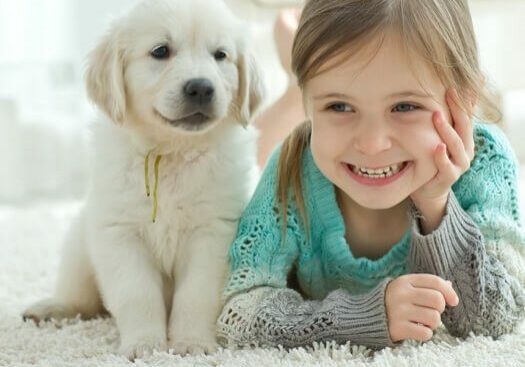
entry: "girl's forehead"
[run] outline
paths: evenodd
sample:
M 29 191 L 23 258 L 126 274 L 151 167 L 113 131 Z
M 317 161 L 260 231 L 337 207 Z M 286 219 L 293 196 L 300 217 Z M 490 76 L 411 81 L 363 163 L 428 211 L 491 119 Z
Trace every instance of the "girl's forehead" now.
M 327 62 L 316 76 L 306 83 L 305 89 L 312 91 L 333 87 L 335 89 L 353 89 L 365 92 L 369 90 L 379 93 L 384 90 L 389 92 L 393 89 L 420 88 L 431 90 L 440 90 L 444 87 L 430 64 L 413 52 L 406 51 L 398 37 L 385 36 L 381 43 L 372 43 L 352 54 L 352 49 L 347 53 L 335 57 Z

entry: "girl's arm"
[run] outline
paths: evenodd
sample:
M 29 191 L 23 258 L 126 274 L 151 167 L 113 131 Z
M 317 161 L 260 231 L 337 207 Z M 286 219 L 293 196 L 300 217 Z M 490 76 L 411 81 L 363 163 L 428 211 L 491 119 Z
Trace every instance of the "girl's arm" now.
M 445 216 L 439 227 L 429 235 L 422 235 L 416 217 L 413 222 L 413 241 L 409 258 L 409 266 L 412 272 L 435 274 L 452 282 L 460 300 L 459 306 L 447 309 L 443 314 L 442 320 L 451 334 L 464 337 L 471 333 L 498 336 L 510 332 L 524 314 L 525 299 L 522 286 L 518 280 L 519 274 L 510 272 L 505 263 L 498 258 L 497 252 L 509 251 L 523 263 L 522 251 L 513 249 L 525 246 L 516 210 L 518 206 L 515 189 L 517 180 L 516 167 L 504 140 L 493 135 L 486 134 L 478 140 L 484 142 L 478 146 L 478 154 L 470 169 L 455 186 L 466 205 L 465 211 L 459 203 L 454 192 L 450 193 Z M 512 237 L 511 233 L 519 234 Z M 412 212 L 417 216 L 417 210 Z
M 296 210 L 290 205 L 285 243 L 281 243 L 281 226 L 275 204 L 275 181 L 278 150 L 269 161 L 253 197 L 241 219 L 237 236 L 230 250 L 231 272 L 224 293 L 226 304 L 217 322 L 217 333 L 219 341 L 224 344 L 243 346 L 253 345 L 297 347 L 317 342 L 334 340 L 342 342 L 350 341 L 371 346 L 385 346 L 391 344 L 386 317 L 384 297 L 387 279 L 366 295 L 351 295 L 342 290 L 334 291 L 321 301 L 305 301 L 299 293 L 287 287 L 288 275 L 299 256 L 298 244 L 303 236 L 298 226 Z
M 287 347 L 297 347 L 310 345 L 314 342 L 336 341 L 343 343 L 350 342 L 371 347 L 384 347 L 393 344 L 389 336 L 384 303 L 385 289 L 390 279 L 386 279 L 368 294 L 357 296 L 342 290 L 332 291 L 323 301 L 305 301 L 297 291 L 287 288 L 259 287 L 233 297 L 225 306 L 217 324 L 217 335 L 220 342 L 225 345 L 274 347 L 280 345 Z

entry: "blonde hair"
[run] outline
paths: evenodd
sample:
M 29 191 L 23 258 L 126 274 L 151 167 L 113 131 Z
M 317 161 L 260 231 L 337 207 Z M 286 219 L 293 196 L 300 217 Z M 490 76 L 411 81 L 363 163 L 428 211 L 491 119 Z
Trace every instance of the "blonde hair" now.
M 308 0 L 303 10 L 292 49 L 292 67 L 299 85 L 303 91 L 308 81 L 326 70 L 326 64 L 341 55 L 337 63 L 330 63 L 330 68 L 336 67 L 373 40 L 380 40 L 379 47 L 387 32 L 395 32 L 400 38 L 406 54 L 410 56 L 417 56 L 429 65 L 446 88 L 456 88 L 460 97 L 460 106 L 467 111 L 472 100 L 477 100 L 484 121 L 499 122 L 501 116 L 493 97 L 486 87 L 484 76 L 479 65 L 477 45 L 468 4 L 466 0 Z M 306 121 L 295 129 L 283 143 L 278 166 L 278 178 L 277 197 L 283 217 L 283 232 L 286 227 L 286 210 L 290 193 L 297 204 L 302 221 L 308 228 L 308 221 L 302 189 L 302 156 L 310 142 L 311 130 L 311 122 Z

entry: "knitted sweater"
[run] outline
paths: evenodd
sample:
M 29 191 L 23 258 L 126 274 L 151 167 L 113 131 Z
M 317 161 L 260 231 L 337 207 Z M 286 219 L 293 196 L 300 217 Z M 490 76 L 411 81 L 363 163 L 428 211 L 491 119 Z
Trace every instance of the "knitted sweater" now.
M 387 283 L 399 275 L 410 273 L 430 273 L 451 281 L 461 301 L 456 308 L 447 308 L 442 315 L 442 321 L 450 333 L 457 336 L 466 336 L 470 332 L 495 336 L 510 332 L 524 313 L 525 297 L 522 289 L 525 285 L 525 238 L 521 230 L 517 186 L 517 162 L 507 140 L 497 127 L 475 123 L 474 133 L 476 154 L 470 168 L 452 187 L 444 217 L 439 227 L 429 235 L 421 235 L 416 209 L 410 212 L 411 224 L 404 237 L 381 259 L 354 258 L 345 238 L 345 225 L 336 200 L 334 187 L 319 170 L 314 162 L 310 149 L 306 150 L 303 159 L 303 192 L 310 221 L 309 234 L 305 230 L 294 202 L 289 204 L 285 243 L 281 244 L 282 231 L 276 196 L 276 180 L 279 149 L 271 156 L 252 199 L 241 218 L 237 236 L 230 250 L 231 272 L 224 294 L 225 307 L 217 322 L 218 339 L 222 344 L 296 347 L 310 344 L 314 341 L 352 342 L 378 348 L 391 345 L 384 299 Z M 290 273 L 297 278 L 301 293 L 289 287 L 287 283 Z

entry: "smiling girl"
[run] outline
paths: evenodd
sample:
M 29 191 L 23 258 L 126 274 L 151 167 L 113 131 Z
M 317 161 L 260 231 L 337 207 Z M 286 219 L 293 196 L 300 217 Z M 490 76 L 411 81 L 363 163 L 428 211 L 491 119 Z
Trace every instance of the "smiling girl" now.
M 521 232 L 517 188 L 517 163 L 506 138 L 495 126 L 473 121 L 474 110 L 496 111 L 486 90 L 478 62 L 477 49 L 467 0 L 309 0 L 303 11 L 293 47 L 293 68 L 302 92 L 308 121 L 299 126 L 271 156 L 253 198 L 241 218 L 238 233 L 230 251 L 231 273 L 225 292 L 226 305 L 218 321 L 218 338 L 225 344 L 295 347 L 329 339 L 381 348 L 408 339 L 427 341 L 442 322 L 451 334 L 466 337 L 470 332 L 495 336 L 510 332 L 524 314 L 523 275 L 520 268 L 503 260 L 522 257 L 525 242 Z

